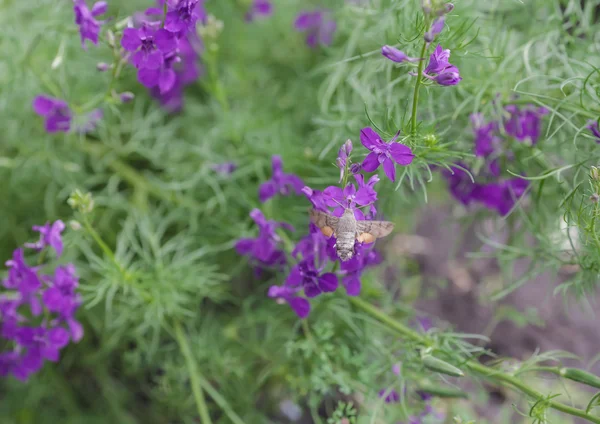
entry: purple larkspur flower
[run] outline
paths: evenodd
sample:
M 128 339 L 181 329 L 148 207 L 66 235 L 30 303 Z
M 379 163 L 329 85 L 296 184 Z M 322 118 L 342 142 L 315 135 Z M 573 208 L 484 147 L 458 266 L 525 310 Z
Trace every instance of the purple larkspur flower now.
M 306 32 L 307 35 L 306 42 L 309 47 L 314 48 L 320 45 L 330 46 L 333 39 L 333 35 L 337 26 L 335 21 L 329 18 L 329 12 L 326 10 L 313 10 L 315 11 L 303 12 L 297 15 L 294 25 L 297 31 Z
M 475 138 L 475 155 L 479 157 L 488 157 L 498 150 L 501 139 L 497 136 L 498 124 L 493 121 L 486 123 L 482 114 L 480 113 L 475 113 L 470 116 L 471 121 Z
M 399 393 L 395 390 L 380 390 L 378 394 L 379 397 L 384 399 L 385 403 L 396 403 L 400 401 L 400 397 Z
M 396 170 L 395 163 L 405 166 L 410 164 L 413 161 L 414 155 L 409 147 L 393 140 L 387 143 L 383 141 L 382 137 L 378 134 L 370 127 L 362 128 L 360 137 L 362 143 L 370 152 L 364 160 L 362 164 L 362 169 L 367 172 L 373 172 L 381 165 L 383 165 L 384 172 L 391 181 L 395 181 Z
M 196 0 L 166 0 L 167 8 L 167 14 L 165 19 L 164 28 L 168 31 L 174 33 L 185 33 L 194 30 L 197 22 L 200 20 L 202 23 L 206 18 L 206 13 L 203 5 L 204 1 Z
M 343 178 L 348 159 L 352 151 L 353 146 L 351 140 L 347 140 L 340 148 L 338 152 L 338 156 L 336 162 L 337 165 L 340 170 L 340 177 L 339 182 L 341 182 Z
M 497 210 L 501 216 L 505 216 L 514 206 L 517 200 L 521 198 L 529 185 L 529 181 L 519 178 L 514 178 L 494 183 L 477 185 L 474 194 L 474 198 L 483 204 L 488 208 Z
M 297 296 L 297 294 L 301 289 L 301 287 L 294 288 L 286 286 L 274 286 L 269 287 L 268 295 L 269 297 L 282 300 L 289 304 L 298 317 L 302 319 L 307 317 L 310 312 L 310 304 L 307 299 Z
M 17 290 L 20 296 L 19 304 L 29 304 L 31 312 L 35 317 L 42 313 L 42 307 L 37 294 L 38 290 L 43 286 L 38 276 L 36 268 L 28 266 L 25 261 L 23 249 L 16 249 L 13 253 L 13 258 L 7 261 L 6 265 L 9 269 L 7 278 L 3 281 L 3 286 L 8 289 Z
M 41 116 L 45 117 L 45 130 L 50 133 L 59 132 L 67 132 L 71 129 L 72 113 L 67 103 L 63 100 L 43 95 L 38 95 L 33 102 L 33 108 L 35 113 Z
M 380 264 L 382 260 L 380 253 L 367 245 L 356 242 L 355 249 L 354 247 L 355 254 L 350 260 L 343 262 L 342 261 L 340 275 L 342 276 L 342 283 L 348 296 L 358 296 L 361 291 L 361 282 L 360 277 L 366 268 Z
M 278 248 L 281 241 L 279 236 L 275 233 L 277 228 L 284 228 L 293 232 L 293 227 L 287 223 L 283 223 L 267 220 L 259 209 L 253 209 L 250 213 L 251 217 L 259 227 L 259 235 L 255 238 L 243 238 L 237 241 L 235 248 L 240 255 L 248 256 L 253 260 L 257 261 L 260 266 L 279 266 L 286 263 L 286 257 L 284 252 Z
M 329 196 L 325 195 L 325 193 L 318 190 L 314 190 L 306 185 L 301 191 L 307 197 L 312 204 L 315 209 L 318 210 L 328 212 L 328 202 Z
M 63 247 L 63 243 L 61 235 L 65 228 L 65 225 L 60 219 L 51 224 L 49 222 L 42 226 L 33 226 L 33 230 L 40 233 L 40 238 L 38 242 L 34 243 L 26 243 L 25 246 L 32 249 L 41 250 L 48 246 L 53 248 L 58 256 L 62 256 Z
M 336 186 L 327 187 L 323 192 L 324 199 L 328 207 L 334 207 L 333 215 L 338 216 L 342 216 L 346 208 L 353 209 L 356 219 L 361 220 L 365 220 L 365 215 L 358 207 L 371 206 L 371 212 L 374 216 L 376 210 L 373 203 L 377 200 L 377 194 L 373 186 L 380 180 L 377 175 L 372 176 L 369 181 L 365 183 L 363 174 L 355 174 L 354 177 L 358 185 L 358 189 L 353 183 L 348 183 L 343 190 Z
M 251 5 L 245 16 L 246 21 L 250 22 L 260 17 L 267 17 L 273 14 L 273 6 L 271 0 L 254 0 Z
M 453 166 L 450 170 L 444 169 L 443 174 L 447 181 L 449 190 L 452 196 L 466 206 L 470 204 L 473 201 L 478 185 L 473 182 L 470 175 L 465 169 L 469 170 L 463 163 L 458 163 L 457 166 Z
M 430 57 L 429 63 L 423 72 L 424 76 L 436 82 L 441 85 L 449 86 L 458 84 L 462 79 L 459 74 L 459 71 L 457 67 L 449 63 L 450 52 L 447 48 L 445 51 L 439 43 Z
M 94 18 L 105 13 L 107 9 L 107 3 L 104 1 L 99 1 L 94 4 L 91 10 L 88 7 L 85 0 L 74 0 L 74 5 L 75 23 L 79 26 L 82 48 L 86 48 L 85 39 L 91 40 L 90 41 L 97 46 L 99 35 L 101 23 Z
M 159 69 L 163 65 L 165 55 L 172 53 L 178 47 L 177 38 L 170 32 L 162 28 L 157 29 L 148 24 L 144 24 L 139 28 L 126 28 L 124 31 L 121 44 L 124 49 L 132 54 L 131 58 L 134 65 L 139 69 Z
M 177 77 L 173 67 L 175 63 L 181 60 L 175 51 L 164 54 L 162 63 L 159 68 L 141 68 L 138 72 L 138 81 L 148 88 L 158 87 L 159 94 L 163 94 L 171 90 L 175 85 Z
M 421 60 L 418 58 L 412 58 L 408 56 L 402 51 L 394 47 L 388 45 L 384 45 L 381 50 L 383 56 L 394 62 L 400 63 L 405 62 L 415 62 Z
M 507 134 L 515 138 L 516 140 L 521 142 L 528 141 L 532 144 L 536 144 L 541 134 L 541 118 L 549 112 L 545 107 L 536 107 L 529 105 L 521 109 L 515 105 L 509 105 L 504 108 L 509 114 L 509 118 L 504 120 L 504 128 Z
M 337 257 L 335 250 L 330 242 L 329 238 L 325 236 L 317 226 L 310 222 L 309 229 L 309 233 L 297 242 L 292 252 L 293 257 L 300 260 L 312 257 L 319 263 L 322 264 L 328 260 L 335 261 Z
M 589 129 L 592 133 L 595 138 L 597 143 L 600 143 L 600 129 L 598 123 L 598 121 L 591 120 L 589 121 L 588 122 L 587 129 Z
M 338 286 L 338 277 L 333 273 L 329 272 L 323 273 L 323 265 L 319 266 L 314 256 L 311 256 L 301 261 L 293 267 L 285 281 L 285 285 L 289 287 L 302 287 L 306 296 L 311 299 L 323 293 L 334 292 Z
M 297 175 L 284 173 L 283 170 L 283 164 L 281 156 L 277 155 L 272 155 L 272 171 L 273 173 L 271 179 L 261 184 L 259 188 L 259 199 L 263 203 L 277 194 L 284 195 L 289 195 L 291 190 L 300 195 L 304 186 L 303 182 Z

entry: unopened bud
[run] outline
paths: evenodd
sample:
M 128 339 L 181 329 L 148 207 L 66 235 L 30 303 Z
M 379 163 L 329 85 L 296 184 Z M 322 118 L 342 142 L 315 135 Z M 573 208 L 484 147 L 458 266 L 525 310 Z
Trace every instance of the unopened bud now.
M 108 64 L 103 62 L 99 62 L 96 66 L 96 69 L 100 72 L 104 72 L 111 68 L 111 65 Z
M 588 199 L 594 203 L 598 203 L 598 202 L 600 199 L 600 195 L 597 193 L 593 193 Z
M 361 164 L 357 163 L 352 163 L 350 167 L 350 170 L 352 174 L 357 174 L 360 172 L 361 172 L 362 167 Z
M 586 371 L 580 369 L 572 368 L 563 368 L 558 372 L 562 377 L 585 384 L 592 387 L 600 388 L 600 377 Z
M 67 201 L 67 202 L 72 208 L 77 210 L 83 213 L 88 213 L 92 211 L 94 206 L 94 201 L 92 197 L 91 193 L 88 192 L 84 194 L 80 190 L 76 189 L 71 195 Z
M 346 154 L 348 157 L 351 153 L 353 148 L 352 142 L 349 138 L 344 144 L 343 147 Z
M 119 95 L 119 98 L 122 103 L 127 103 L 131 101 L 135 98 L 135 95 L 133 93 L 129 92 L 124 92 Z
M 110 47 L 114 47 L 115 45 L 115 37 L 114 33 L 110 30 L 107 30 L 106 32 L 107 42 Z
M 453 3 L 447 3 L 445 6 L 445 11 L 446 13 L 450 13 L 454 8 L 455 7 Z
M 591 166 L 590 171 L 590 176 L 593 181 L 600 181 L 600 172 L 598 168 L 594 166 Z
M 433 146 L 437 144 L 438 142 L 438 140 L 435 134 L 428 134 L 424 136 L 424 138 L 425 144 L 429 146 Z
M 82 226 L 78 221 L 74 220 L 70 220 L 69 223 L 70 228 L 75 231 L 79 231 L 82 227 Z

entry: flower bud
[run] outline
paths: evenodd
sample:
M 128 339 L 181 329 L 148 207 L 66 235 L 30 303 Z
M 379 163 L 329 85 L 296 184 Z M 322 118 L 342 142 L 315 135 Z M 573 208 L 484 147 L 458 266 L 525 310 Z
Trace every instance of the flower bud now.
M 353 148 L 352 141 L 349 139 L 344 143 L 343 148 L 346 155 L 347 156 L 349 156 L 351 153 Z
M 590 178 L 594 181 L 600 181 L 600 174 L 599 169 L 595 166 L 591 166 L 590 171 Z
M 92 211 L 94 206 L 94 202 L 91 193 L 88 192 L 84 194 L 80 190 L 76 189 L 70 196 L 67 202 L 72 208 L 77 210 L 83 213 L 88 213 Z
M 453 3 L 447 3 L 445 6 L 445 13 L 451 13 L 454 8 L 455 7 Z
M 593 193 L 588 199 L 594 203 L 598 203 L 598 202 L 600 199 L 600 195 L 597 193 Z
M 135 95 L 133 93 L 129 92 L 124 92 L 119 95 L 119 98 L 122 103 L 127 103 L 131 101 L 135 98 Z
M 434 21 L 430 29 L 426 34 L 425 32 L 424 38 L 426 42 L 431 43 L 439 33 L 443 30 L 445 21 L 445 19 L 443 16 L 434 20 Z
M 96 69 L 100 72 L 104 72 L 111 68 L 111 65 L 108 64 L 103 62 L 99 62 L 96 66 Z
M 361 164 L 359 163 L 352 163 L 350 167 L 350 170 L 352 174 L 357 174 L 361 172 L 362 168 Z
M 449 86 L 456 85 L 462 80 L 462 76 L 461 78 L 458 72 L 449 71 L 451 72 L 444 72 L 435 77 L 434 80 L 440 85 L 445 86 Z
M 423 365 L 429 370 L 452 376 L 459 377 L 465 376 L 461 370 L 454 366 L 444 361 L 429 354 L 422 357 Z
M 383 56 L 394 62 L 400 63 L 406 61 L 411 62 L 415 62 L 419 60 L 419 59 L 409 57 L 403 52 L 399 50 L 394 47 L 387 45 L 383 46 L 381 51 Z
M 580 369 L 572 368 L 560 368 L 559 373 L 562 377 L 585 384 L 592 387 L 599 388 L 600 390 L 600 378 L 594 374 Z
M 75 231 L 79 231 L 82 227 L 81 223 L 75 220 L 70 220 L 69 223 L 70 228 Z

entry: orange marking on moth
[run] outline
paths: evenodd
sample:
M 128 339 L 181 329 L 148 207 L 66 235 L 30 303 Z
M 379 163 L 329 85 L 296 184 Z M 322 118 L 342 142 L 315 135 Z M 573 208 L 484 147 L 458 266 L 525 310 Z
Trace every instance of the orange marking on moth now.
M 357 238 L 357 240 L 361 243 L 372 243 L 377 239 L 372 234 L 368 233 L 361 233 Z
M 321 232 L 327 237 L 331 237 L 333 235 L 334 231 L 331 227 L 327 226 L 325 226 L 321 228 Z

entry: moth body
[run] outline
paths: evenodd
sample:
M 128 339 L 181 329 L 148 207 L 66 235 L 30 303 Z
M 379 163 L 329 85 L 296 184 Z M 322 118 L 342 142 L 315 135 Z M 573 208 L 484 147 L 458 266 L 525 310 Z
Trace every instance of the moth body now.
M 354 246 L 357 235 L 357 221 L 352 210 L 350 209 L 346 209 L 343 215 L 339 220 L 335 230 L 336 238 L 336 252 L 338 256 L 342 261 L 346 261 L 352 258 L 354 254 Z

